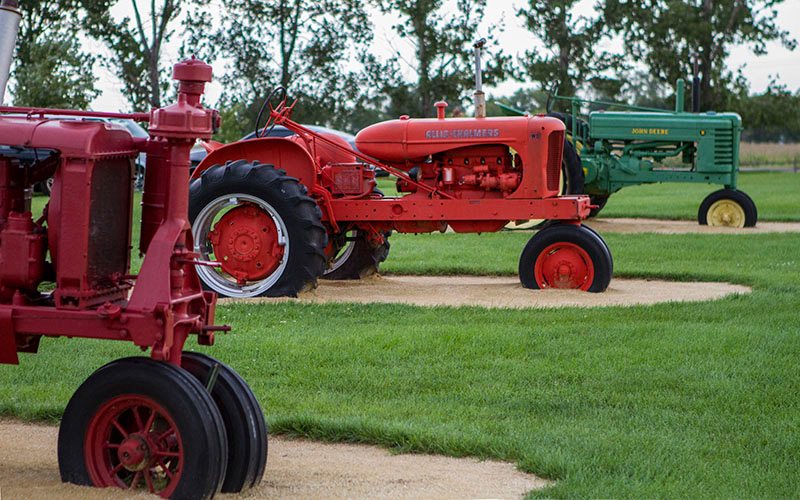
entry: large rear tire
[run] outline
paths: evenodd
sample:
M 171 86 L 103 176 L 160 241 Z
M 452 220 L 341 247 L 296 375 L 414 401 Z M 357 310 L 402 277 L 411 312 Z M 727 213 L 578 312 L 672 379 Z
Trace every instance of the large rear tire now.
M 205 286 L 226 297 L 245 298 L 261 296 L 296 296 L 299 292 L 315 287 L 317 278 L 325 271 L 327 237 L 319 207 L 299 181 L 273 166 L 239 160 L 210 168 L 191 184 L 189 213 L 196 249 L 202 259 L 219 262 L 221 267 L 198 266 L 198 273 Z
M 525 288 L 538 289 L 554 288 L 561 289 L 578 289 L 591 292 L 601 292 L 607 289 L 613 273 L 613 260 L 605 242 L 593 231 L 581 225 L 561 223 L 554 223 L 548 225 L 533 236 L 526 245 L 520 258 L 519 267 L 520 281 Z
M 262 480 L 267 460 L 267 427 L 261 407 L 249 386 L 234 370 L 217 360 L 202 353 L 183 352 L 181 366 L 207 388 L 211 385 L 210 394 L 218 408 L 225 426 L 228 443 L 227 468 L 221 490 L 224 493 L 237 493 L 255 486 Z M 215 375 L 217 380 L 211 380 Z
M 109 363 L 95 372 L 77 390 L 66 407 L 58 436 L 58 457 L 62 481 L 87 486 L 124 488 L 130 490 L 141 490 L 168 498 L 211 498 L 221 487 L 226 469 L 228 452 L 223 420 L 211 397 L 194 377 L 178 367 L 146 358 L 126 358 Z

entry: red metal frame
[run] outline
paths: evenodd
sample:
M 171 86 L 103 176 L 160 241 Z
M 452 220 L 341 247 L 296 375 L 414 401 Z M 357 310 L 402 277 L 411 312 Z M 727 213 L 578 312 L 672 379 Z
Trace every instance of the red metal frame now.
M 177 103 L 147 114 L 99 113 L 21 108 L 0 108 L 0 112 L 24 113 L 25 117 L 0 116 L 0 145 L 54 150 L 55 175 L 53 194 L 43 216 L 34 223 L 18 182 L 28 186 L 43 173 L 22 168 L 9 158 L 0 158 L 0 363 L 18 364 L 17 352 L 36 352 L 41 336 L 62 336 L 130 341 L 151 352 L 152 358 L 180 365 L 180 353 L 189 334 L 198 334 L 200 344 L 213 344 L 214 331 L 227 328 L 213 326 L 216 295 L 202 290 L 196 271 L 188 215 L 189 152 L 196 139 L 210 139 L 219 116 L 214 111 L 203 108 L 200 102 L 206 82 L 211 81 L 211 67 L 194 59 L 175 65 L 172 76 L 180 83 Z M 130 252 L 133 161 L 141 151 L 147 152 L 147 170 L 142 221 L 142 252 L 146 254 L 138 276 L 130 276 Z M 46 119 L 42 114 L 126 118 L 150 122 L 149 140 L 135 140 L 123 128 L 103 123 Z M 57 284 L 51 295 L 36 292 L 47 275 Z M 45 264 L 45 249 L 49 250 L 53 263 Z M 20 262 L 29 262 L 30 266 L 20 269 Z

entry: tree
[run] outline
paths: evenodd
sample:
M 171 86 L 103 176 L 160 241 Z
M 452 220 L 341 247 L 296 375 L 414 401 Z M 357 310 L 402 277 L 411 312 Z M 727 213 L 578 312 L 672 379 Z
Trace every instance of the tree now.
M 725 66 L 732 46 L 749 44 L 756 55 L 765 54 L 767 42 L 776 41 L 793 50 L 797 43 L 787 32 L 777 25 L 777 7 L 784 0 L 607 0 L 605 14 L 608 22 L 624 33 L 625 46 L 634 58 L 645 63 L 654 77 L 671 85 L 675 80 L 691 75 L 694 58 L 699 58 L 699 73 L 701 77 L 702 110 L 724 108 L 743 80 L 737 78 L 735 73 Z
M 745 126 L 743 138 L 748 141 L 762 142 L 766 141 L 775 142 L 797 142 L 800 138 L 800 93 L 793 93 L 784 86 L 773 80 L 765 91 L 761 94 L 740 96 L 731 108 L 741 115 Z
M 220 5 L 218 18 L 205 12 L 196 13 L 187 20 L 186 29 L 189 34 L 183 51 L 195 50 L 206 59 L 224 61 L 226 70 L 221 79 L 224 89 L 221 105 L 235 111 L 229 118 L 241 127 L 251 127 L 263 99 L 277 86 L 286 87 L 291 98 L 300 99 L 293 118 L 298 121 L 346 127 L 348 111 L 359 98 L 361 83 L 356 70 L 347 68 L 346 61 L 357 59 L 372 39 L 371 26 L 362 0 L 300 0 L 282 1 L 232 0 Z
M 571 96 L 588 84 L 593 83 L 596 91 L 604 98 L 613 98 L 618 94 L 620 85 L 619 80 L 601 76 L 607 70 L 620 68 L 622 60 L 620 56 L 598 48 L 601 42 L 609 36 L 602 16 L 589 17 L 576 14 L 575 10 L 579 7 L 580 0 L 529 0 L 528 6 L 518 10 L 517 15 L 524 20 L 526 27 L 542 41 L 546 48 L 526 51 L 520 62 L 528 75 L 544 89 L 550 88 L 555 82 L 559 83 L 559 95 Z
M 410 41 L 414 49 L 413 60 L 407 60 L 399 50 L 389 61 L 374 67 L 382 77 L 381 89 L 389 101 L 390 114 L 409 113 L 424 117 L 434 116 L 434 101 L 444 98 L 452 104 L 462 105 L 466 97 L 465 92 L 473 87 L 474 80 L 472 46 L 477 41 L 480 25 L 486 6 L 486 0 L 457 0 L 455 10 L 446 8 L 444 0 L 377 0 L 378 7 L 385 13 L 399 15 L 402 19 L 392 27 L 400 37 Z M 486 62 L 484 77 L 487 84 L 502 80 L 509 69 L 510 59 L 498 49 L 493 29 L 487 33 L 490 49 L 494 53 Z M 414 82 L 406 82 L 402 77 L 403 67 L 414 73 Z
M 31 0 L 23 3 L 23 16 L 17 41 L 15 62 L 12 74 L 13 83 L 11 89 L 15 105 L 38 107 L 60 107 L 86 109 L 99 92 L 95 87 L 93 72 L 95 57 L 83 51 L 77 34 L 80 22 L 92 2 L 75 0 Z
M 115 21 L 110 8 L 122 2 L 111 1 L 95 8 L 85 24 L 90 35 L 106 44 L 111 51 L 112 57 L 103 63 L 122 80 L 124 94 L 134 110 L 161 107 L 163 94 L 169 89 L 169 72 L 162 65 L 162 49 L 171 39 L 174 34 L 174 23 L 178 18 L 182 7 L 190 2 L 186 0 L 151 0 L 149 10 L 143 11 L 140 5 L 142 1 L 130 0 L 133 18 L 127 16 L 119 21 Z

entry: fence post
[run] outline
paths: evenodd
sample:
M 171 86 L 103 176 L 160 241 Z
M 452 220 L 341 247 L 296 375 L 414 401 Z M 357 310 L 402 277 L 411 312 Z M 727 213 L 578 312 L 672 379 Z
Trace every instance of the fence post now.
M 793 171 L 796 175 L 797 174 L 799 169 L 800 169 L 800 155 L 795 155 L 793 163 Z

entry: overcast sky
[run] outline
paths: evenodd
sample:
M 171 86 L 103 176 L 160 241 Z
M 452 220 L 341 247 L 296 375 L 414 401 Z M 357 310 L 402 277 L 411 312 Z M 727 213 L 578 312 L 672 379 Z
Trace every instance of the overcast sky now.
M 743 67 L 744 74 L 751 83 L 752 91 L 759 92 L 764 90 L 773 76 L 793 90 L 800 90 L 800 49 L 790 52 L 776 43 L 768 45 L 769 51 L 766 56 L 755 57 L 749 47 L 744 46 L 735 48 L 727 62 L 732 69 Z M 485 34 L 489 27 L 501 24 L 505 26 L 505 31 L 498 36 L 505 51 L 512 54 L 520 54 L 532 48 L 547 50 L 523 26 L 521 20 L 513 14 L 526 2 L 519 0 L 488 0 L 489 7 L 481 28 L 481 33 L 476 33 L 476 39 Z M 410 43 L 399 38 L 391 29 L 393 19 L 376 14 L 373 18 L 375 25 L 375 39 L 372 49 L 376 54 L 390 54 L 396 49 L 407 54 L 412 51 Z M 113 110 L 122 110 L 126 108 L 125 99 L 119 91 L 119 83 L 107 69 L 98 70 L 98 85 L 104 93 L 93 102 L 94 109 Z M 800 0 L 786 0 L 779 8 L 779 25 L 790 32 L 794 38 L 800 40 Z M 498 85 L 494 90 L 501 94 L 506 94 L 525 84 L 509 81 Z M 164 58 L 165 64 L 170 64 L 177 59 L 177 42 L 165 48 Z M 119 16 L 130 15 L 130 0 L 123 0 L 115 11 Z M 207 102 L 214 104 L 221 90 L 213 83 L 209 90 Z M 591 13 L 595 0 L 583 0 L 578 8 Z M 138 0 L 141 5 L 150 3 Z

